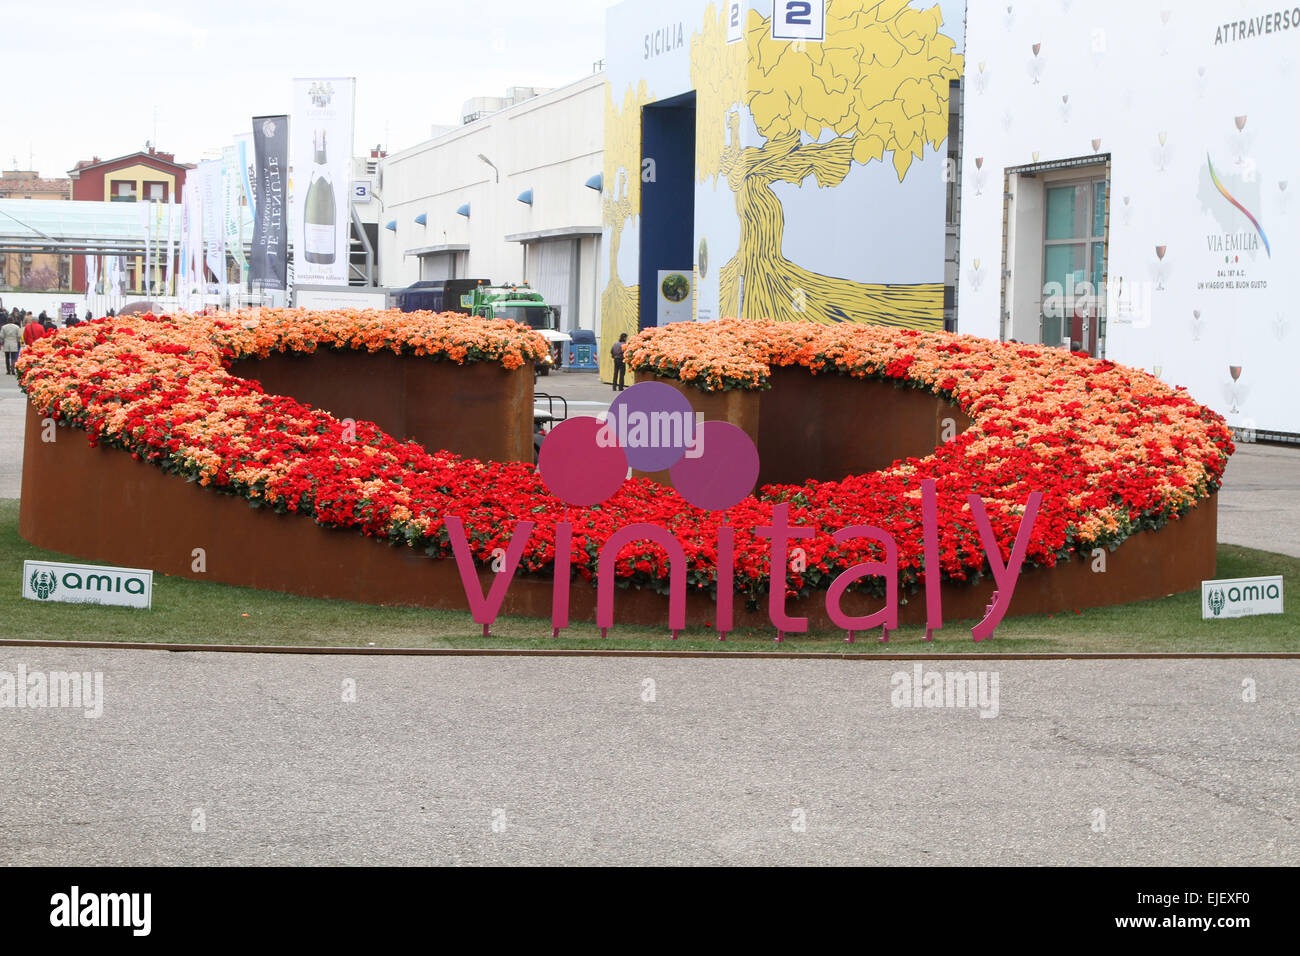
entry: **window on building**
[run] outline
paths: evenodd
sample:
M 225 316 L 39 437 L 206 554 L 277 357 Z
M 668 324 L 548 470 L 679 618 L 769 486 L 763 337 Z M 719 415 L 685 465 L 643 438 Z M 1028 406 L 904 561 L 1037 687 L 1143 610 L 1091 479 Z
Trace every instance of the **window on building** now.
M 1106 180 L 1089 179 L 1075 182 L 1048 185 L 1045 190 L 1045 211 L 1043 261 L 1044 304 L 1043 317 L 1043 342 L 1068 342 L 1070 348 L 1095 351 L 1105 262 Z
M 145 184 L 145 198 L 152 201 L 167 202 L 168 183 L 163 182 L 149 182 Z
M 119 202 L 133 202 L 137 201 L 137 184 L 133 181 L 111 181 L 110 186 L 111 190 L 110 201 Z
M 1005 169 L 1001 338 L 1082 350 L 1105 357 L 1107 252 L 1110 164 L 1109 153 L 1095 156 L 1065 158 Z

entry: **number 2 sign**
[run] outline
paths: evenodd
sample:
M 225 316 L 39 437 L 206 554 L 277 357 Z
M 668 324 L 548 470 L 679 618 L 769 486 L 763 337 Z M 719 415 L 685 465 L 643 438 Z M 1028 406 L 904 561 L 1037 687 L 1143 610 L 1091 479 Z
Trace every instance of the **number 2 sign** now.
M 727 44 L 740 41 L 743 36 L 743 19 L 746 12 L 740 0 L 728 0 L 727 9 Z
M 771 24 L 771 38 L 779 40 L 800 40 L 825 41 L 825 0 L 774 0 Z

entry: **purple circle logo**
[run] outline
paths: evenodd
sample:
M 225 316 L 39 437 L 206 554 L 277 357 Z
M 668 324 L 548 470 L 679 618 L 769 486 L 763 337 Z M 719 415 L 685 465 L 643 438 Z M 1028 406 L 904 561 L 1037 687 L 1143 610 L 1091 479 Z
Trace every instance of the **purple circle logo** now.
M 540 449 L 539 471 L 550 492 L 571 505 L 588 506 L 600 503 L 619 491 L 630 467 L 643 472 L 668 472 L 674 488 L 693 506 L 712 511 L 729 509 L 751 492 L 758 478 L 759 458 L 753 442 L 743 430 L 727 422 L 705 421 L 681 392 L 665 383 L 647 382 L 632 386 L 617 397 L 603 420 L 577 417 L 560 423 L 548 434 Z

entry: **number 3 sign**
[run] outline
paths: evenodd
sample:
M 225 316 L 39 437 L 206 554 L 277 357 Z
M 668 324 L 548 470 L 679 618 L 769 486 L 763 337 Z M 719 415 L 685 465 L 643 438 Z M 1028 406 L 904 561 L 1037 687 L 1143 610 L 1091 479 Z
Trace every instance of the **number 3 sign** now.
M 779 40 L 796 40 L 825 41 L 825 7 L 824 0 L 774 0 L 771 27 L 771 38 Z

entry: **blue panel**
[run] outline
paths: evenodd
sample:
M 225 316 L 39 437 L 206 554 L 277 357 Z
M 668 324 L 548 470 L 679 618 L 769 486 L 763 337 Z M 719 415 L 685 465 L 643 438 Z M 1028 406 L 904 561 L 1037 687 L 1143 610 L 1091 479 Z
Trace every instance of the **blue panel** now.
M 603 173 L 597 173 L 586 180 L 585 186 L 599 192 L 603 190 Z
M 385 227 L 388 230 L 396 232 L 397 230 L 397 225 L 396 220 L 392 220 L 387 223 Z
M 427 213 L 420 213 L 413 219 L 416 223 L 423 226 L 427 224 Z
M 525 204 L 532 205 L 533 203 L 533 190 L 530 188 L 519 194 L 517 198 L 518 201 Z
M 690 93 L 644 107 L 642 111 L 642 146 L 643 168 L 646 160 L 653 160 L 653 181 L 642 180 L 638 281 L 640 288 L 639 328 L 653 327 L 657 323 L 656 292 L 659 269 L 691 269 L 694 258 L 695 93 Z
M 470 203 L 465 203 L 456 210 L 457 214 L 469 218 L 470 216 Z

